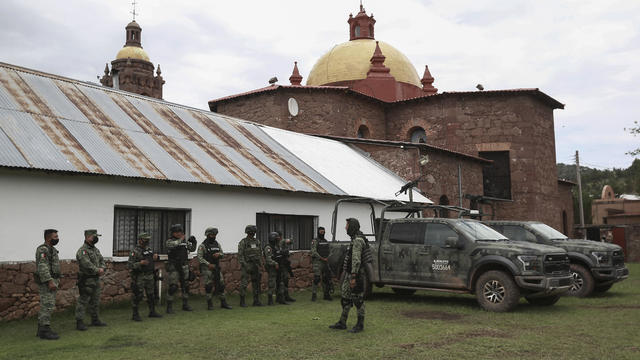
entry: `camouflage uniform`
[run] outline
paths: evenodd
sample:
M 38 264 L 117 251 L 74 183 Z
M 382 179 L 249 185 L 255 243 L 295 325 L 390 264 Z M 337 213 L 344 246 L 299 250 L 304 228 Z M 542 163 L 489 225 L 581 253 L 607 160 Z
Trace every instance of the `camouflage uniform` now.
M 251 279 L 252 284 L 254 301 L 253 306 L 261 306 L 259 298 L 261 289 L 260 285 L 261 277 L 261 268 L 263 264 L 262 253 L 260 241 L 256 238 L 247 236 L 240 241 L 238 245 L 238 260 L 241 265 L 242 274 L 240 288 L 241 306 L 245 307 L 245 297 L 249 279 Z M 248 235 L 251 231 L 255 234 L 255 226 L 251 225 L 246 227 L 245 231 Z
M 365 312 L 364 297 L 364 281 L 366 274 L 362 261 L 363 252 L 367 246 L 366 240 L 359 230 L 360 226 L 357 219 L 349 218 L 347 221 L 347 232 L 351 239 L 351 243 L 344 261 L 343 267 L 344 277 L 341 287 L 341 297 L 342 313 L 339 321 L 330 327 L 334 329 L 346 329 L 346 324 L 350 309 L 355 305 L 357 309 L 357 314 L 358 318 L 357 323 L 349 332 L 359 332 L 363 330 Z M 351 288 L 351 280 L 355 277 L 355 286 Z
M 279 235 L 273 231 L 269 236 L 269 242 L 264 248 L 265 268 L 268 273 L 268 305 L 273 305 L 273 295 L 276 290 L 280 288 L 278 285 L 278 281 L 280 280 L 277 261 L 274 258 L 276 251 L 276 242 Z M 278 292 L 278 300 L 281 300 L 280 295 Z
M 288 287 L 290 278 L 289 268 L 285 268 L 281 266 L 279 273 L 280 277 L 280 280 L 277 285 L 278 287 L 277 291 L 280 296 L 281 293 L 284 300 L 290 302 L 295 302 L 296 300 L 289 295 Z M 289 258 L 290 244 L 286 243 L 288 239 L 281 239 L 278 244 L 278 250 L 285 255 L 282 255 L 287 259 L 284 261 L 289 262 Z
M 128 261 L 128 268 L 130 271 L 132 295 L 133 320 L 137 321 L 141 321 L 138 312 L 138 307 L 144 296 L 146 292 L 147 301 L 149 308 L 149 317 L 162 317 L 155 312 L 155 286 L 154 271 L 155 269 L 153 252 L 148 243 L 150 236 L 146 233 L 138 234 L 138 239 L 147 239 L 147 243 L 143 246 L 139 244 L 131 252 Z M 148 264 L 142 264 L 141 260 L 146 260 Z
M 312 265 L 314 276 L 312 286 L 312 301 L 316 300 L 318 286 L 321 281 L 325 300 L 331 300 L 331 292 L 332 284 L 331 273 L 326 260 L 329 254 L 329 250 L 327 241 L 324 237 L 324 233 L 320 234 L 320 230 L 324 230 L 324 228 L 320 227 L 318 229 L 318 237 L 311 242 L 311 249 Z M 319 246 L 323 254 L 318 251 Z
M 99 319 L 99 308 L 101 289 L 99 276 L 99 269 L 105 269 L 105 262 L 98 248 L 94 244 L 98 241 L 95 239 L 93 245 L 85 241 L 76 254 L 76 258 L 79 265 L 78 283 L 79 297 L 76 305 L 75 316 L 78 323 L 77 326 L 78 330 L 87 330 L 83 323 L 85 312 L 86 309 L 91 314 L 93 326 L 106 326 Z M 92 235 L 97 239 L 99 235 L 96 230 L 85 230 L 85 236 Z
M 39 288 L 40 304 L 40 310 L 38 314 L 38 335 L 40 335 L 40 328 L 45 327 L 50 328 L 51 315 L 55 308 L 56 291 L 59 284 L 60 273 L 61 275 L 58 253 L 56 248 L 45 243 L 38 247 L 35 254 L 36 260 L 36 282 Z M 56 286 L 56 290 L 50 290 L 48 284 L 52 279 Z
M 224 277 L 221 271 L 219 262 L 224 256 L 223 251 L 218 241 L 213 237 L 207 237 L 210 235 L 217 235 L 218 231 L 216 228 L 207 228 L 205 232 L 206 239 L 200 244 L 197 250 L 197 258 L 200 265 L 200 275 L 204 278 L 206 297 L 209 311 L 213 309 L 212 299 L 214 295 L 219 295 L 221 308 L 232 309 L 226 302 Z M 216 267 L 212 270 L 208 266 L 212 264 Z M 218 253 L 220 256 L 213 256 Z
M 188 311 L 192 310 L 188 304 L 189 290 L 189 271 L 188 256 L 189 252 L 195 251 L 197 243 L 194 236 L 189 237 L 188 241 L 184 238 L 176 238 L 172 235 L 165 243 L 168 253 L 168 260 L 165 266 L 168 279 L 167 306 L 167 313 L 173 313 L 172 304 L 174 299 L 174 295 L 180 286 L 182 295 L 183 305 L 183 310 Z M 179 232 L 183 232 L 181 225 L 172 225 L 171 229 L 171 233 Z

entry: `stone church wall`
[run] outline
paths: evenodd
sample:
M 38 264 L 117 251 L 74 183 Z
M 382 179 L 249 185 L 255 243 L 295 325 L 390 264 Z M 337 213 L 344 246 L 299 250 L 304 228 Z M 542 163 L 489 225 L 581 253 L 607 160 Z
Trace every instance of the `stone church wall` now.
M 33 273 L 36 267 L 34 262 L 21 262 L 17 263 L 0 263 L 0 321 L 6 321 L 36 316 L 40 308 L 39 303 L 38 286 L 33 279 Z M 131 282 L 126 262 L 114 262 L 108 261 L 106 273 L 102 279 L 101 303 L 106 304 L 125 301 L 129 301 L 131 296 Z M 78 266 L 76 261 L 62 260 L 61 265 L 62 276 L 56 298 L 56 311 L 61 311 L 70 307 L 74 307 L 78 296 L 77 283 Z M 292 292 L 310 287 L 313 276 L 309 251 L 296 251 L 291 254 L 291 265 L 295 276 L 290 280 L 289 287 Z M 237 260 L 237 254 L 226 254 L 225 258 L 221 260 L 221 267 L 226 283 L 226 290 L 228 294 L 238 292 L 241 276 L 240 266 Z M 190 285 L 191 294 L 204 294 L 204 280 L 198 276 Z M 199 273 L 199 267 L 195 257 L 190 263 L 192 269 Z M 262 290 L 267 288 L 267 274 L 263 272 L 262 281 Z M 166 282 L 163 282 L 163 299 L 166 294 Z M 164 264 L 157 264 L 156 268 L 162 269 L 164 274 Z

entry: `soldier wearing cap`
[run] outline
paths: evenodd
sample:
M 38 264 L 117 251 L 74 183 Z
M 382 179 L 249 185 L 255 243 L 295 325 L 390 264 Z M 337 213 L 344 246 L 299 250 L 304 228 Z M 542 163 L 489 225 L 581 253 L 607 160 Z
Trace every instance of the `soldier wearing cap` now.
M 224 278 L 220 268 L 220 260 L 224 255 L 220 245 L 216 239 L 218 232 L 218 228 L 210 227 L 205 230 L 206 239 L 199 245 L 197 252 L 197 257 L 200 264 L 200 271 L 201 275 L 204 279 L 207 302 L 207 310 L 213 310 L 213 304 L 212 299 L 214 295 L 219 295 L 221 308 L 232 309 L 232 307 L 226 302 Z
M 324 295 L 324 300 L 332 300 L 330 293 L 331 293 L 332 282 L 331 273 L 328 265 L 329 245 L 325 237 L 325 227 L 318 227 L 316 238 L 312 240 L 311 245 L 312 266 L 314 275 L 312 286 L 312 296 L 311 301 L 316 301 L 318 285 L 322 282 L 322 284 Z
M 241 240 L 238 245 L 238 260 L 241 266 L 240 303 L 240 307 L 246 307 L 245 297 L 249 279 L 251 279 L 253 291 L 253 306 L 263 306 L 259 299 L 260 293 L 261 269 L 263 265 L 263 259 L 260 241 L 255 237 L 257 230 L 256 225 L 247 225 L 245 228 L 246 237 Z
M 144 232 L 137 235 L 138 239 L 137 246 L 131 251 L 128 262 L 128 267 L 130 271 L 131 278 L 132 300 L 132 309 L 133 311 L 132 320 L 137 321 L 142 321 L 139 312 L 139 304 L 144 297 L 145 291 L 149 308 L 149 317 L 158 318 L 162 316 L 155 311 L 154 276 L 154 269 L 155 271 L 154 261 L 158 259 L 158 255 L 153 253 L 149 245 L 151 237 L 150 234 Z
M 40 305 L 40 310 L 38 314 L 38 329 L 37 334 L 41 339 L 56 340 L 60 337 L 50 328 L 51 315 L 55 307 L 55 302 L 56 294 L 59 284 L 59 280 L 61 272 L 57 249 L 55 247 L 59 241 L 58 232 L 54 229 L 46 229 L 44 232 L 44 243 L 39 246 L 36 251 L 36 271 L 34 274 L 35 280 L 39 287 Z
M 175 224 L 170 227 L 170 238 L 165 242 L 168 253 L 168 260 L 166 264 L 166 270 L 168 277 L 168 285 L 167 308 L 166 313 L 170 314 L 173 313 L 173 306 L 174 295 L 178 290 L 179 285 L 182 293 L 182 310 L 189 311 L 194 310 L 188 305 L 189 288 L 189 273 L 188 256 L 189 252 L 196 250 L 197 243 L 194 236 L 190 236 L 187 242 L 185 238 L 184 230 L 181 224 Z
M 84 230 L 85 241 L 76 254 L 76 258 L 79 265 L 78 283 L 79 297 L 77 301 L 75 313 L 76 321 L 76 329 L 81 331 L 88 330 L 83 321 L 86 309 L 91 315 L 92 320 L 90 325 L 95 326 L 104 326 L 108 325 L 99 319 L 99 307 L 101 290 L 100 283 L 100 276 L 104 275 L 105 271 L 105 262 L 99 250 L 95 245 L 98 241 L 101 235 L 94 229 Z

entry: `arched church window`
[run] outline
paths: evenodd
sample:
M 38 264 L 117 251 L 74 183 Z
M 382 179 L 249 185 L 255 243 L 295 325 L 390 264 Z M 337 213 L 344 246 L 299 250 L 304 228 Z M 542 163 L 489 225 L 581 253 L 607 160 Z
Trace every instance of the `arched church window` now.
M 354 30 L 355 34 L 356 37 L 360 37 L 361 30 L 359 25 L 356 25 Z
M 360 125 L 357 132 L 357 138 L 369 138 L 370 136 L 370 132 L 367 126 L 365 125 Z
M 448 198 L 446 195 L 442 195 L 439 199 L 439 204 L 442 205 L 450 205 L 450 203 Z M 441 216 L 445 218 L 448 218 L 450 215 L 448 208 L 447 210 L 441 210 L 440 215 Z
M 424 129 L 420 127 L 413 127 L 409 132 L 410 141 L 414 143 L 426 143 L 427 138 L 426 133 Z

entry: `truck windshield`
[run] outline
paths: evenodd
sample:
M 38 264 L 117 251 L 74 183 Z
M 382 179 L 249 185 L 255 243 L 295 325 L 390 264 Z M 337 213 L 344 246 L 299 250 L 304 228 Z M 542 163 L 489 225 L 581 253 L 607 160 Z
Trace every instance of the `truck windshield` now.
M 549 240 L 565 240 L 569 239 L 565 235 L 551 227 L 545 224 L 541 223 L 532 223 L 528 225 L 533 229 Z
M 456 223 L 456 228 L 470 239 L 477 241 L 503 241 L 508 240 L 505 236 L 501 234 L 489 227 L 476 221 L 468 220 L 461 220 Z

